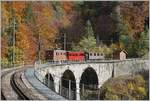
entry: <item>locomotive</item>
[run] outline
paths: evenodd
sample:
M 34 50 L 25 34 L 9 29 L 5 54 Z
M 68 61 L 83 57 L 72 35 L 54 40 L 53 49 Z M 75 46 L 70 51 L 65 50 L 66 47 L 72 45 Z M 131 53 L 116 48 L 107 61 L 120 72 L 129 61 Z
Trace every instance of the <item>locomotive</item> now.
M 77 52 L 73 51 L 59 50 L 45 50 L 45 57 L 46 61 L 53 61 L 58 62 L 59 60 L 59 62 L 74 61 L 79 61 L 94 60 L 99 60 L 104 59 L 104 55 L 103 53 L 89 52 L 90 53 L 82 51 Z

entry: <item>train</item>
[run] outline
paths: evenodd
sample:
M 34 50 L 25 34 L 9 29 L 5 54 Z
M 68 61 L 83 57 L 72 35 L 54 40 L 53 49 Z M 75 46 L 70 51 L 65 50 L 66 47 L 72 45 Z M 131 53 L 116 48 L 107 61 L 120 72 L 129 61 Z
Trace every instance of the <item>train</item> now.
M 104 59 L 105 55 L 104 57 L 104 53 L 92 52 L 77 51 L 73 51 L 59 50 L 51 50 L 47 49 L 49 50 L 45 50 L 45 60 L 48 61 L 61 62 L 72 61 L 76 61 L 76 62 L 80 61 L 95 60 L 100 60 Z

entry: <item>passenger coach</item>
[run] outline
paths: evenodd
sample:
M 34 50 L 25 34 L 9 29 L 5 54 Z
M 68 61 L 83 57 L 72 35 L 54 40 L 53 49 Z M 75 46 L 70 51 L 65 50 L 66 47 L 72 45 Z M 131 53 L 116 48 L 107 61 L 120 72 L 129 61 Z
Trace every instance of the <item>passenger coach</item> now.
M 57 61 L 64 62 L 67 60 L 67 55 L 65 50 L 46 50 L 45 52 L 45 56 L 47 61 L 55 61 L 53 62 Z

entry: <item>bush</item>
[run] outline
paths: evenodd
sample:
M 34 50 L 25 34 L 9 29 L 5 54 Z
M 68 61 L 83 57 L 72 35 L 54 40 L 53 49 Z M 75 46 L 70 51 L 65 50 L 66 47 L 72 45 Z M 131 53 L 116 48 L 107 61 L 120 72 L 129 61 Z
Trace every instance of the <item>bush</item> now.
M 100 99 L 105 100 L 142 100 L 146 99 L 148 100 L 149 93 L 148 86 L 149 86 L 147 82 L 142 75 L 138 74 L 134 76 L 123 76 L 115 78 L 113 78 L 104 83 L 104 84 L 101 89 Z
M 2 58 L 1 63 L 1 67 L 4 68 L 9 67 L 9 63 L 7 58 Z

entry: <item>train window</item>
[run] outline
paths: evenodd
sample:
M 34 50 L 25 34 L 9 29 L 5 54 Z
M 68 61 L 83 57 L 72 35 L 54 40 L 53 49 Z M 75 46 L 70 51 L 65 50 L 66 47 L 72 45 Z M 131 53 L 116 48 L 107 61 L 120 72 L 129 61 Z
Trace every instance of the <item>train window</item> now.
M 94 53 L 94 56 L 96 56 L 96 53 Z
M 97 53 L 97 56 L 99 56 L 99 53 Z
M 92 56 L 92 53 L 89 54 Z

